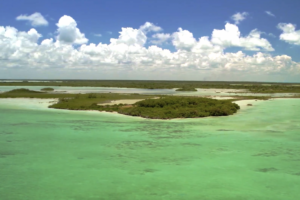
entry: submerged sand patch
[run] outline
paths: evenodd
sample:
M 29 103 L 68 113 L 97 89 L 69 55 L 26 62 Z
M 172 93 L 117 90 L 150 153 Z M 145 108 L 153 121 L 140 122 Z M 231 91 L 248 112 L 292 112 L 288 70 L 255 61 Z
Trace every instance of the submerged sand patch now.
M 239 105 L 241 110 L 243 110 L 259 104 L 260 103 L 266 101 L 264 100 L 260 100 L 252 99 L 250 100 L 241 100 L 233 101 L 233 103 L 235 103 Z
M 0 104 L 5 104 L 15 107 L 36 108 L 34 109 L 47 109 L 49 106 L 54 104 L 58 102 L 59 100 L 55 98 L 46 99 L 32 98 L 1 98 L 0 100 Z

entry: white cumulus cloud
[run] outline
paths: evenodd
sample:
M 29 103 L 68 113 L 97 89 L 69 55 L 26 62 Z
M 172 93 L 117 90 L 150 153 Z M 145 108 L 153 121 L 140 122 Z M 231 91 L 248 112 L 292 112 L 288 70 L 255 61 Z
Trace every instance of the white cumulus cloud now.
M 22 21 L 21 20 L 29 21 L 32 26 L 46 26 L 48 25 L 48 21 L 43 17 L 41 13 L 35 12 L 37 13 L 34 13 L 30 15 L 21 15 L 17 17 L 16 16 L 16 20 Z
M 233 24 L 228 23 L 225 25 L 225 29 L 219 30 L 215 29 L 212 34 L 212 38 L 211 40 L 213 44 L 218 45 L 224 47 L 240 47 L 246 49 L 244 50 L 257 51 L 261 50 L 270 51 L 274 51 L 271 44 L 269 43 L 267 39 L 263 38 L 260 37 L 261 33 L 261 32 L 255 29 L 250 32 L 246 37 L 242 37 L 238 27 L 237 26 Z
M 250 14 L 246 12 L 239 12 L 237 13 L 232 16 L 231 17 L 232 20 L 234 20 L 235 24 L 238 24 L 242 21 L 246 19 L 246 17 Z
M 181 28 L 179 28 L 178 31 L 172 34 L 173 39 L 172 42 L 174 46 L 175 46 L 177 50 L 183 50 L 190 51 L 196 44 L 196 40 L 193 36 L 193 33 L 189 32 L 188 30 L 184 30 Z
M 62 43 L 65 44 L 83 44 L 88 42 L 88 40 L 85 36 L 85 34 L 81 33 L 79 29 L 77 28 L 77 24 L 75 20 L 72 17 L 64 15 L 59 20 L 57 24 L 56 24 L 58 28 L 57 32 L 58 32 L 57 40 Z
M 137 45 L 140 46 L 144 46 L 147 40 L 147 36 L 146 35 L 143 31 L 139 29 L 136 29 L 129 27 L 125 28 L 122 28 L 122 31 L 121 31 L 118 39 L 113 38 L 109 41 L 113 44 L 124 44 L 128 46 L 133 46 Z
M 294 25 L 290 23 L 279 23 L 277 27 L 283 31 L 283 32 L 280 36 L 280 40 L 282 40 L 288 43 L 296 45 L 300 45 L 300 30 L 296 30 L 296 25 Z
M 168 41 L 171 37 L 171 35 L 167 33 L 157 33 L 153 35 L 152 34 L 152 38 L 151 43 L 155 44 L 160 45 Z
M 146 33 L 149 32 L 157 32 L 162 31 L 162 28 L 158 26 L 157 26 L 150 22 L 146 22 L 144 25 L 140 26 L 140 30 Z
M 30 57 L 30 53 L 34 51 L 38 48 L 38 43 L 37 45 L 38 39 L 42 36 L 35 29 L 31 29 L 27 32 L 18 31 L 18 30 L 12 27 L 4 27 L 0 26 L 0 59 L 8 60 L 7 61 L 7 67 L 14 65 L 13 63 L 15 62 L 21 64 L 18 62 L 23 62 L 22 60 L 28 59 Z

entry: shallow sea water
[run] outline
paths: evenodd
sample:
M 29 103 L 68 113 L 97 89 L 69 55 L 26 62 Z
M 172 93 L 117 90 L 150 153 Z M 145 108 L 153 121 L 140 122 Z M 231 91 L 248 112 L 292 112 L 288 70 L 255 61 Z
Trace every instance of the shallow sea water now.
M 24 102 L 18 104 L 16 99 L 10 101 L 0 99 L 0 199 L 7 200 L 175 200 L 238 200 L 242 199 L 261 200 L 291 200 L 300 199 L 300 99 L 283 99 L 264 101 L 228 117 L 214 117 L 198 119 L 168 120 L 169 121 L 151 120 L 106 113 L 56 110 L 47 109 Z
M 135 93 L 149 95 L 168 95 L 191 96 L 246 96 L 259 96 L 282 97 L 290 97 L 299 94 L 297 93 L 249 93 L 242 90 L 234 90 L 210 89 L 197 88 L 197 91 L 193 92 L 183 91 L 176 91 L 176 89 L 149 89 L 129 88 L 107 87 L 78 87 L 56 86 L 50 86 L 56 91 L 53 93 L 71 93 L 75 94 L 80 93 L 84 94 L 85 93 Z M 6 92 L 15 89 L 24 88 L 32 90 L 39 91 L 47 86 L 0 86 L 0 93 Z
M 58 86 L 50 86 L 56 91 L 54 92 L 63 93 L 71 93 L 75 94 L 80 93 L 130 93 L 149 94 L 171 94 L 175 93 L 175 89 L 149 89 L 129 88 L 108 87 L 78 87 Z M 0 86 L 0 93 L 6 92 L 14 89 L 25 88 L 31 90 L 40 91 L 41 89 L 47 87 L 45 86 Z

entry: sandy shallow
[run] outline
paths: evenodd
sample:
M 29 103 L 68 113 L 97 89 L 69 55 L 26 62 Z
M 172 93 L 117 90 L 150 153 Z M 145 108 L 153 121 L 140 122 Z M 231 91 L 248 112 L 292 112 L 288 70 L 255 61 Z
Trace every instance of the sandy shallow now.
M 244 89 L 216 89 L 212 88 L 210 89 L 196 88 L 199 90 L 208 92 L 223 93 L 237 93 L 244 92 L 248 92 L 248 90 Z
M 114 100 L 108 103 L 102 103 L 97 105 L 110 105 L 125 104 L 133 104 L 139 101 L 145 100 L 143 99 L 124 99 L 122 100 Z
M 26 108 L 41 109 L 48 109 L 49 106 L 54 104 L 58 102 L 59 100 L 54 98 L 52 99 L 47 99 L 29 98 L 1 98 L 0 101 L 0 105 L 2 104 L 7 105 L 10 107 L 14 107 L 18 108 L 22 107 Z
M 234 97 L 226 97 L 214 96 L 210 96 L 212 97 L 207 97 L 210 98 L 220 100 L 234 99 L 236 98 Z
M 102 103 L 97 105 L 111 105 L 126 104 L 133 104 L 140 101 L 144 100 L 146 99 L 123 99 L 119 100 L 114 100 L 108 103 Z M 155 98 L 150 98 L 153 99 L 157 99 L 160 97 L 153 97 Z
M 250 100 L 244 100 L 232 101 L 235 103 L 239 105 L 240 106 L 240 110 L 242 110 L 250 108 L 259 104 L 263 102 L 265 102 L 265 100 L 257 100 L 254 99 Z

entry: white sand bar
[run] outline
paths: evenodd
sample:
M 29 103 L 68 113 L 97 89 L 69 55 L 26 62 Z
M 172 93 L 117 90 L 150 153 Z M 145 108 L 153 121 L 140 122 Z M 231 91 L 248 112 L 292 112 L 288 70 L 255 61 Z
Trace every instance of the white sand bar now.
M 133 104 L 139 101 L 145 100 L 143 99 L 124 99 L 122 100 L 114 100 L 108 103 L 102 103 L 97 105 L 110 105 L 125 104 Z
M 144 99 L 124 99 L 120 100 L 114 100 L 108 103 L 101 103 L 97 105 L 110 105 L 125 104 L 133 104 L 139 101 L 146 100 Z M 157 99 L 160 97 L 153 97 L 155 98 L 150 98 L 153 99 Z
M 125 104 L 133 104 L 139 101 L 146 100 L 144 99 L 122 99 L 120 100 L 112 100 L 111 102 L 105 103 L 101 103 L 97 105 L 110 105 Z M 150 98 L 153 99 L 157 99 L 160 97 L 153 97 L 155 98 Z
M 208 98 L 210 98 L 220 100 L 234 99 L 236 98 L 234 97 L 226 97 L 216 96 L 212 96 Z
M 248 92 L 248 90 L 246 89 L 224 89 L 204 88 L 206 89 L 201 88 L 197 88 L 198 91 L 206 92 L 215 93 L 241 93 Z

